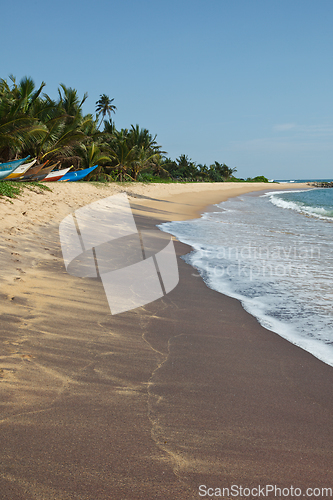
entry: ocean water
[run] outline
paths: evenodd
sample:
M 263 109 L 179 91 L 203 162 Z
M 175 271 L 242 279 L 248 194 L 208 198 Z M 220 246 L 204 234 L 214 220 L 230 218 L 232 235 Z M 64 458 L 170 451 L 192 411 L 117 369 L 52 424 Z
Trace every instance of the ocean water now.
M 285 180 L 287 179 L 281 180 L 276 180 L 274 181 L 281 183 L 299 183 L 318 182 L 332 182 L 333 180 L 333 179 L 329 178 L 330 179 L 303 179 Z M 274 180 L 269 180 L 271 181 L 269 182 L 273 182 Z
M 243 307 L 265 327 L 306 350 L 333 367 L 333 246 L 332 242 L 333 228 L 333 189 L 296 190 L 253 193 L 234 198 L 215 206 L 215 210 L 205 213 L 200 219 L 160 224 L 159 228 L 176 236 L 179 240 L 192 246 L 194 251 L 182 258 L 196 269 L 210 288 L 241 301 Z

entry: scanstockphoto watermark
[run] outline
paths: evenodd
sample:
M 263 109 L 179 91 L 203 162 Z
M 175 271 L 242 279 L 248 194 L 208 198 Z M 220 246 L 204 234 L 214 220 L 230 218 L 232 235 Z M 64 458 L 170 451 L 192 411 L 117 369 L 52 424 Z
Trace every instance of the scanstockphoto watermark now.
M 282 487 L 275 485 L 259 485 L 255 487 L 245 487 L 241 485 L 233 485 L 230 487 L 210 487 L 206 485 L 199 485 L 199 496 L 205 498 L 228 498 L 232 497 L 243 498 L 300 498 L 298 497 L 307 498 L 332 498 L 333 494 L 332 487 L 316 487 L 303 489 L 292 485 L 286 487 Z
M 118 194 L 92 203 L 81 208 L 64 218 L 59 227 L 59 233 L 65 267 L 68 273 L 83 278 L 101 278 L 112 315 L 135 309 L 145 305 L 162 297 L 175 288 L 179 280 L 178 267 L 173 242 L 171 236 L 158 230 L 138 230 L 132 212 L 128 199 L 126 194 Z
M 220 247 L 217 249 L 208 249 L 202 248 L 196 251 L 194 258 L 191 262 L 192 265 L 216 277 L 241 277 L 251 281 L 257 278 L 268 277 L 306 277 L 309 273 L 309 263 L 311 259 L 320 260 L 320 246 L 307 246 L 297 245 L 285 247 L 281 246 L 257 246 L 254 244 L 250 243 L 246 245 L 234 247 Z

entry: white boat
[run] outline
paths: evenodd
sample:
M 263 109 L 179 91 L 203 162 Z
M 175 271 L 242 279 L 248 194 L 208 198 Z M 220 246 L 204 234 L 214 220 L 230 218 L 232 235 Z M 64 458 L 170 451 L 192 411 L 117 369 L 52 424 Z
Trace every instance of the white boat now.
M 42 182 L 49 181 L 56 181 L 62 178 L 73 166 L 70 167 L 65 169 L 50 172 L 43 180 Z
M 17 178 L 24 175 L 36 162 L 38 160 L 36 159 L 26 164 L 20 165 L 19 167 L 15 169 L 15 171 L 8 176 L 7 175 L 6 180 L 8 179 L 12 179 Z

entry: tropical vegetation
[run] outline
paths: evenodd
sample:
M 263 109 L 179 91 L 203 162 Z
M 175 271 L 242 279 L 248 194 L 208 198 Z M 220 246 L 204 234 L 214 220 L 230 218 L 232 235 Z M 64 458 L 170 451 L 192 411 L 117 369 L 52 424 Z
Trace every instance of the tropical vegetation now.
M 61 163 L 63 167 L 74 165 L 75 169 L 83 169 L 98 164 L 98 168 L 90 175 L 91 179 L 106 181 L 181 182 L 219 182 L 240 180 L 234 177 L 235 169 L 216 161 L 209 166 L 195 163 L 184 153 L 174 160 L 168 157 L 157 142 L 156 135 L 152 135 L 147 129 L 132 125 L 128 128 L 117 130 L 112 117 L 117 108 L 107 94 L 102 94 L 96 103 L 95 114 L 84 114 L 83 106 L 88 96 L 79 97 L 77 90 L 63 84 L 59 86 L 57 99 L 53 99 L 43 91 L 46 83 L 42 82 L 37 88 L 31 77 L 24 77 L 18 83 L 13 75 L 8 80 L 0 79 L 0 163 L 29 155 L 41 162 L 48 160 Z
M 51 189 L 45 184 L 38 182 L 22 182 L 18 183 L 10 182 L 4 182 L 0 181 L 0 197 L 15 198 L 19 195 L 26 189 L 30 191 L 33 191 L 37 193 L 41 193 L 44 191 L 51 191 Z

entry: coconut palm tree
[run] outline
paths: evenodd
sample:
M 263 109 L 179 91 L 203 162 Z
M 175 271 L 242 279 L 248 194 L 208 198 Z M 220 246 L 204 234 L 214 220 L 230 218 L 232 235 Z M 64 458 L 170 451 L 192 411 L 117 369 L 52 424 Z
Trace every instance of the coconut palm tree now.
M 214 164 L 210 165 L 210 174 L 209 174 L 211 179 L 216 182 L 220 182 L 225 180 L 230 179 L 233 174 L 238 169 L 228 167 L 225 163 L 221 164 L 215 160 Z
M 147 169 L 151 167 L 157 167 L 160 159 L 160 153 L 152 153 L 148 150 L 141 147 L 136 153 L 136 157 L 132 164 L 132 178 L 136 181 L 139 173 L 143 170 Z
M 139 125 L 132 125 L 130 130 L 128 134 L 128 140 L 131 146 L 137 145 L 139 149 L 143 148 L 144 149 L 151 152 L 151 154 L 156 153 L 164 154 L 166 152 L 161 151 L 161 147 L 157 144 L 156 140 L 157 134 L 153 137 L 147 129 L 143 128 L 140 129 Z
M 107 115 L 109 116 L 110 121 L 112 121 L 111 118 L 112 112 L 115 113 L 116 107 L 113 103 L 114 99 L 110 99 L 106 94 L 102 94 L 101 96 L 100 94 L 100 98 L 96 103 L 96 114 L 97 118 L 101 115 L 102 115 L 100 123 L 98 127 L 99 128 L 101 124 Z
M 105 135 L 111 136 L 113 135 L 116 129 L 115 130 L 115 126 L 111 119 L 107 120 L 104 120 L 104 129 L 102 133 L 102 135 L 107 134 Z
M 198 174 L 198 170 L 195 163 L 187 156 L 187 155 L 183 154 L 175 161 L 178 163 L 178 173 L 180 177 L 184 180 L 190 181 L 195 180 Z
M 59 97 L 59 101 L 64 111 L 67 115 L 68 121 L 72 121 L 76 119 L 80 116 L 82 116 L 82 106 L 89 94 L 85 93 L 81 101 L 78 95 L 77 90 L 70 87 L 66 87 L 64 84 L 60 84 L 60 88 L 58 89 Z
M 45 94 L 34 103 L 33 110 L 34 116 L 45 126 L 46 132 L 43 138 L 35 144 L 35 150 L 34 154 L 41 160 L 50 159 L 67 163 L 72 161 L 78 168 L 80 165 L 80 158 L 76 153 L 76 149 L 81 143 L 85 143 L 88 137 L 93 137 L 96 132 L 96 125 L 92 115 L 83 115 L 82 110 L 82 106 L 87 97 L 86 93 L 81 100 L 76 90 L 61 84 L 58 90 L 59 98 L 55 101 Z
M 24 151 L 28 150 L 31 143 L 42 139 L 46 132 L 45 127 L 24 116 L 17 116 L 13 118 L 9 115 L 5 115 L 1 116 L 1 108 L 0 110 L 0 161 L 8 161 L 19 156 L 24 155 Z
M 35 91 L 35 84 L 33 80 L 28 77 L 24 77 L 20 80 L 19 84 L 16 84 L 16 80 L 14 76 L 10 74 L 10 78 L 13 83 L 13 86 L 11 90 L 12 95 L 16 102 L 16 109 L 23 113 L 29 113 L 34 104 L 39 97 L 42 91 L 46 84 L 42 82 L 39 88 Z
M 100 163 L 101 162 L 107 162 L 110 164 L 112 163 L 112 159 L 95 143 L 93 142 L 88 145 L 80 144 L 81 155 L 80 153 L 81 159 L 81 164 L 82 168 L 88 168 Z M 93 172 L 96 174 L 97 172 Z
M 0 160 L 7 161 L 16 157 L 28 149 L 33 142 L 41 139 L 46 134 L 46 128 L 34 116 L 30 109 L 34 103 L 38 100 L 40 92 L 45 84 L 43 83 L 37 91 L 34 90 L 35 86 L 31 79 L 23 78 L 18 86 L 16 83 L 14 77 L 11 77 L 13 84 L 11 88 L 6 80 L 0 79 Z
M 138 156 L 138 149 L 137 145 L 131 146 L 128 140 L 128 129 L 123 129 L 120 131 L 115 131 L 113 138 L 110 145 L 108 147 L 107 152 L 112 160 L 112 164 L 114 168 L 118 171 L 118 176 L 122 182 L 126 177 L 134 180 L 129 173 L 130 171 L 131 173 L 134 163 Z
M 198 176 L 196 177 L 202 181 L 208 181 L 209 179 L 209 169 L 207 165 L 206 164 L 202 165 L 203 164 L 198 164 Z

